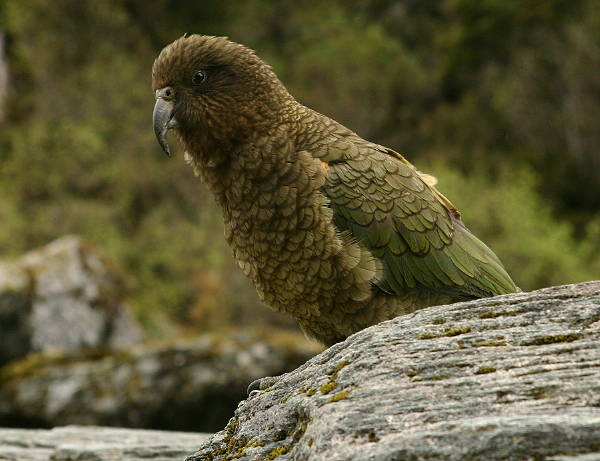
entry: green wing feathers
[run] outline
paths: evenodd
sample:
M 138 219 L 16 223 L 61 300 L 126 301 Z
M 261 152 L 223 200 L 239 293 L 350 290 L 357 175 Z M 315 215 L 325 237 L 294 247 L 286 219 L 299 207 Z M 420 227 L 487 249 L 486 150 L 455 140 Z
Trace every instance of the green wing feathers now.
M 483 297 L 519 291 L 494 253 L 462 224 L 458 210 L 440 193 L 432 186 L 428 185 L 411 164 L 398 154 L 370 144 L 351 157 L 330 166 L 323 191 L 328 197 L 333 210 L 335 225 L 341 230 L 346 230 L 370 249 L 374 256 L 384 263 L 384 279 L 379 283 L 383 290 L 399 293 L 417 287 L 465 297 Z

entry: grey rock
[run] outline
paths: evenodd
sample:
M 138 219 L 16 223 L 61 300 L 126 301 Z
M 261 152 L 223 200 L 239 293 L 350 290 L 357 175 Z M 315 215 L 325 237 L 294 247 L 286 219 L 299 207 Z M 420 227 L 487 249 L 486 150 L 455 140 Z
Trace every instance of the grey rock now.
M 223 427 L 241 399 L 245 397 L 248 383 L 262 376 L 283 373 L 300 365 L 321 350 L 310 344 L 301 335 L 273 330 L 260 332 L 230 332 L 225 335 L 206 335 L 193 340 L 150 346 L 141 346 L 117 352 L 92 351 L 80 354 L 38 354 L 0 368 L 0 426 L 39 427 L 73 424 L 81 424 L 202 431 L 214 431 Z
M 179 461 L 202 441 L 207 438 L 209 434 L 122 429 L 117 428 L 68 426 L 46 430 L 0 429 L 0 461 L 140 461 L 150 459 L 157 461 Z
M 296 370 L 273 381 L 271 386 L 240 404 L 226 428 L 208 439 L 188 461 L 237 459 L 246 460 L 320 460 L 335 461 L 360 460 L 379 461 L 432 459 L 447 460 L 600 460 L 600 282 L 588 282 L 425 309 L 366 329 L 331 347 Z
M 0 364 L 22 357 L 31 352 L 74 351 L 86 348 L 120 348 L 139 343 L 142 339 L 142 330 L 130 313 L 124 302 L 125 292 L 121 278 L 100 253 L 85 244 L 76 236 L 68 236 L 53 242 L 41 249 L 28 253 L 15 263 L 0 263 Z

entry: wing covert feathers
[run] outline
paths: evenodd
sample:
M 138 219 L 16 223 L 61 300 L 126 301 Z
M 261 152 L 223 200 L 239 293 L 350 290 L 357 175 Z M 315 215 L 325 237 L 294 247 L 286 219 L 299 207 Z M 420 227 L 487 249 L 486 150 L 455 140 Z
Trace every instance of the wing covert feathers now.
M 399 294 L 413 288 L 425 288 L 435 292 L 468 297 L 492 296 L 518 290 L 494 253 L 465 227 L 455 206 L 433 186 L 435 178 L 420 173 L 398 153 L 363 141 L 363 145 L 353 145 L 351 150 L 344 150 L 343 160 L 331 163 L 327 171 L 327 180 L 323 190 L 334 212 L 334 222 L 339 229 L 348 231 L 368 248 L 383 265 L 382 288 Z

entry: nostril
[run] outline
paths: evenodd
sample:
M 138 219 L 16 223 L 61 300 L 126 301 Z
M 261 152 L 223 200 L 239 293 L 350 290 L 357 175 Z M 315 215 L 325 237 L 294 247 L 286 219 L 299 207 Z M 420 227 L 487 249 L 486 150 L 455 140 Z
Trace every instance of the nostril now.
M 166 100 L 172 100 L 174 97 L 175 93 L 172 87 L 168 86 L 160 89 L 156 90 L 156 98 L 160 98 Z

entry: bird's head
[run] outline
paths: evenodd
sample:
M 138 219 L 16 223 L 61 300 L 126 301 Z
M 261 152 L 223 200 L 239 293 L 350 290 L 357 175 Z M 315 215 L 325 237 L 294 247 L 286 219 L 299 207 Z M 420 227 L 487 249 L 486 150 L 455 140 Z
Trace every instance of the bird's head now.
M 166 139 L 167 130 L 174 130 L 188 151 L 201 155 L 203 150 L 213 149 L 217 146 L 226 151 L 231 145 L 241 141 L 263 125 L 267 126 L 284 104 L 281 103 L 290 96 L 267 64 L 262 61 L 251 49 L 230 41 L 226 38 L 200 35 L 182 36 L 164 48 L 154 63 L 152 73 L 152 84 L 156 100 L 153 116 L 154 131 L 163 150 L 170 156 L 170 149 Z

